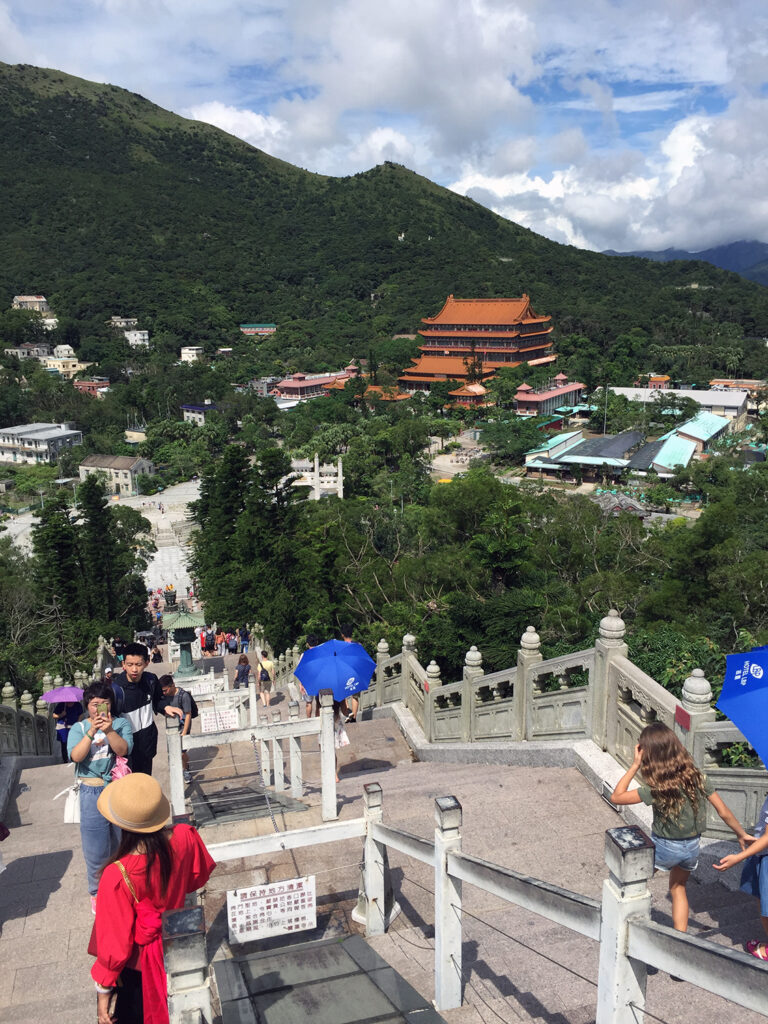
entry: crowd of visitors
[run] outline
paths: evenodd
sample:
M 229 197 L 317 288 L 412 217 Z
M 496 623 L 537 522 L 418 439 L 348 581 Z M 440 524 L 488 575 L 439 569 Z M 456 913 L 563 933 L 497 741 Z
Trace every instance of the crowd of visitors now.
M 148 668 L 151 654 L 143 644 L 119 642 L 122 672 L 104 671 L 104 679 L 85 688 L 81 703 L 68 702 L 54 708 L 58 738 L 73 763 L 79 788 L 80 830 L 88 893 L 95 920 L 88 950 L 95 958 L 92 974 L 97 990 L 97 1021 L 101 1024 L 168 1024 L 167 989 L 162 953 L 161 918 L 163 911 L 183 907 L 186 895 L 206 883 L 215 866 L 197 831 L 189 825 L 169 826 L 170 805 L 151 773 L 158 737 L 155 715 L 178 716 L 183 734 L 189 734 L 196 711 L 194 699 L 167 674 L 158 679 Z M 616 805 L 647 804 L 652 807 L 655 869 L 668 872 L 673 924 L 678 931 L 687 931 L 689 911 L 686 884 L 698 863 L 700 839 L 709 805 L 735 833 L 742 851 L 724 856 L 714 867 L 721 872 L 744 862 L 741 888 L 759 898 L 762 924 L 768 935 L 768 799 L 762 808 L 755 836 L 748 835 L 671 729 L 656 721 L 641 732 L 632 764 L 616 786 L 610 800 Z M 266 650 L 249 652 L 250 637 L 245 626 L 236 632 L 203 626 L 200 639 L 207 649 L 210 634 L 215 652 L 239 654 L 232 688 L 240 689 L 256 681 L 262 703 L 267 707 L 275 681 L 275 667 Z M 358 692 L 333 702 L 335 751 L 350 744 L 345 724 L 355 720 L 360 705 Z M 761 960 L 768 960 L 768 944 L 754 940 L 747 944 L 748 951 Z M 319 713 L 319 700 L 303 692 L 307 716 Z M 343 642 L 352 643 L 352 626 L 344 625 L 337 646 L 340 658 Z M 182 754 L 185 782 L 191 780 L 187 753 Z M 307 639 L 308 652 L 321 643 L 312 634 Z M 642 778 L 639 788 L 629 789 L 638 774 Z

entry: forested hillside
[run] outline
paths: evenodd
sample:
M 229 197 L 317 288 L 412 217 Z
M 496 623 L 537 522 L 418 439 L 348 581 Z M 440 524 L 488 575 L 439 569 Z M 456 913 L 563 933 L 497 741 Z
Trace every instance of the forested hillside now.
M 210 126 L 182 119 L 124 90 L 33 67 L 0 65 L 0 181 L 4 210 L 0 225 L 0 309 L 18 292 L 44 292 L 85 358 L 104 359 L 112 342 L 102 323 L 112 313 L 133 314 L 153 333 L 161 357 L 177 356 L 179 343 L 202 342 L 212 354 L 216 346 L 241 340 L 236 325 L 247 320 L 278 322 L 279 334 L 249 354 L 249 372 L 325 368 L 367 353 L 394 332 L 413 332 L 422 316 L 436 313 L 448 293 L 464 296 L 531 294 L 536 309 L 552 315 L 564 355 L 574 358 L 573 372 L 624 379 L 650 357 L 656 368 L 705 376 L 716 368 L 722 323 L 738 346 L 739 373 L 763 371 L 764 345 L 742 345 L 741 338 L 768 335 L 768 290 L 704 263 L 656 264 L 587 252 L 553 243 L 409 171 L 390 163 L 349 178 L 326 178 L 289 166 Z M 664 349 L 672 343 L 678 350 L 666 359 Z

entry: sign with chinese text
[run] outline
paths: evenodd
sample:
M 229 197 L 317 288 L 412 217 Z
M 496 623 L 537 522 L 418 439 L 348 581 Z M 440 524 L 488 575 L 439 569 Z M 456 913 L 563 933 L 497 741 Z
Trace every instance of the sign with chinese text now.
M 237 730 L 239 727 L 239 714 L 237 708 L 227 708 L 229 709 L 211 710 L 200 710 L 201 733 L 207 733 L 224 732 L 230 730 Z
M 227 892 L 227 912 L 230 943 L 243 943 L 275 935 L 280 935 L 316 928 L 315 876 L 306 876 Z

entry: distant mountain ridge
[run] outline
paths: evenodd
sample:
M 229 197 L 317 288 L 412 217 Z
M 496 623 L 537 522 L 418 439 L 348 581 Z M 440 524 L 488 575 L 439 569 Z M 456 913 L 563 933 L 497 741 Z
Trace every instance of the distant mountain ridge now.
M 699 322 L 732 324 L 751 338 L 768 336 L 768 290 L 705 263 L 660 264 L 605 255 L 555 243 L 397 164 L 386 163 L 350 177 L 334 178 L 312 173 L 277 159 L 212 126 L 182 118 L 125 89 L 81 80 L 55 70 L 0 63 L 0 195 L 0 309 L 9 307 L 13 294 L 45 293 L 63 324 L 76 323 L 85 359 L 99 362 L 110 343 L 103 323 L 112 314 L 137 316 L 164 358 L 176 358 L 180 345 L 201 344 L 211 356 L 218 346 L 241 344 L 240 322 L 278 323 L 278 332 L 247 351 L 258 351 L 258 372 L 330 370 L 371 352 L 371 346 L 398 333 L 413 333 L 422 317 L 436 314 L 450 293 L 463 298 L 530 295 L 535 312 L 552 316 L 560 351 L 568 355 L 565 339 L 585 337 L 593 347 L 573 372 L 585 376 L 605 356 L 613 378 L 631 376 L 650 339 L 691 338 Z M 581 340 L 569 350 L 588 353 Z M 626 339 L 634 328 L 642 337 Z
M 604 255 L 637 257 L 652 260 L 656 262 L 669 262 L 679 260 L 692 260 L 706 262 L 723 269 L 735 272 L 748 279 L 763 285 L 768 285 L 768 244 L 754 240 L 749 242 L 740 240 L 731 243 L 693 252 L 671 248 L 661 251 L 645 250 L 641 251 L 621 252 L 614 250 L 605 250 Z

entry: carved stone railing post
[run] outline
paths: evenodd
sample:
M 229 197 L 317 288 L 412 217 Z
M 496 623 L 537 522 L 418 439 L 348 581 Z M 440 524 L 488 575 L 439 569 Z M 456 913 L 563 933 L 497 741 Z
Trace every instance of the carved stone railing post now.
M 528 737 L 528 724 L 532 719 L 532 710 L 531 706 L 533 689 L 533 684 L 530 669 L 543 660 L 540 637 L 533 626 L 528 626 L 521 639 L 517 655 L 517 665 L 515 679 L 515 694 L 514 711 L 515 733 L 511 739 L 520 741 Z
M 15 710 L 18 710 L 18 700 L 14 686 L 10 682 L 6 682 L 3 687 L 1 692 L 2 704 L 6 706 L 11 707 Z
M 382 663 L 390 657 L 390 652 L 389 645 L 383 637 L 378 643 L 376 653 L 376 660 L 377 666 L 375 674 L 375 707 L 381 707 L 384 703 L 384 682 L 385 678 Z
M 276 791 L 282 791 L 285 789 L 284 766 L 284 757 L 282 740 L 273 736 L 271 741 L 272 749 L 272 758 L 274 787 Z M 280 709 L 271 709 L 271 719 L 272 723 L 279 723 L 282 717 Z
M 475 689 L 473 683 L 484 675 L 481 653 L 474 644 L 466 654 L 462 677 L 461 730 L 462 741 L 469 742 L 473 739 L 474 732 L 473 728 L 474 698 Z
M 440 1011 L 459 1008 L 462 1000 L 462 882 L 447 873 L 447 854 L 461 851 L 462 806 L 453 795 L 435 799 L 435 815 L 436 821 L 434 859 L 435 881 L 435 1006 Z
M 434 719 L 435 695 L 441 685 L 441 672 L 439 667 L 433 659 L 426 668 L 425 699 L 424 730 L 427 740 L 431 742 L 434 736 Z
M 20 699 L 20 710 L 25 711 L 31 714 L 34 714 L 34 699 L 28 690 L 24 690 Z
M 602 895 L 596 1024 L 627 1024 L 644 1019 L 644 1012 L 647 967 L 643 961 L 631 959 L 626 955 L 628 923 L 630 918 L 649 920 L 651 899 L 647 881 L 653 876 L 654 845 L 641 829 L 635 826 L 613 828 L 606 832 L 605 857 L 610 876 L 604 881 Z
M 187 1020 L 209 1024 L 213 1020 L 203 908 L 199 906 L 165 912 L 162 919 L 162 934 L 164 961 L 167 980 L 168 1012 L 170 1024 L 186 1024 Z
M 624 640 L 626 629 L 623 621 L 615 609 L 611 609 L 600 622 L 598 638 L 595 645 L 595 659 L 590 703 L 592 723 L 591 728 L 593 741 L 604 750 L 609 748 L 608 722 L 612 722 L 615 731 L 617 716 L 617 702 L 615 690 L 610 693 L 609 680 L 610 663 L 617 657 L 627 657 L 628 648 Z
M 409 691 L 409 678 L 410 674 L 413 669 L 412 660 L 416 660 L 418 656 L 416 645 L 416 639 L 412 634 L 407 634 L 403 636 L 402 645 L 401 691 L 401 699 L 407 706 Z
M 183 749 L 181 736 L 180 719 L 176 716 L 165 716 L 167 753 L 169 767 L 170 799 L 173 815 L 181 815 L 185 813 L 185 799 L 182 754 Z
M 697 668 L 693 670 L 690 676 L 684 681 L 682 693 L 682 711 L 676 714 L 674 726 L 675 733 L 688 750 L 693 754 L 696 732 L 712 724 L 716 719 L 716 713 L 711 704 L 713 694 L 711 685 L 705 676 L 703 670 Z M 705 770 L 704 764 L 698 764 L 699 769 Z

